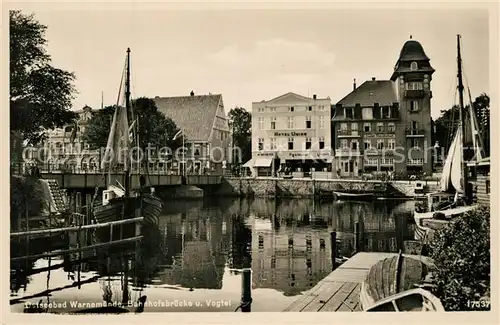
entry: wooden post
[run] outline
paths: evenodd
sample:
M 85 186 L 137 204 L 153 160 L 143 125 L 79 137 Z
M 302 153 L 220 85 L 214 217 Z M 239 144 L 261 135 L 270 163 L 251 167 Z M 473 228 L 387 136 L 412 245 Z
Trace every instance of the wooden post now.
M 76 203 L 76 212 L 81 213 L 82 207 L 82 193 L 80 192 L 76 192 L 75 197 Z
M 250 312 L 251 310 L 251 304 L 252 300 L 251 293 L 251 269 L 247 268 L 242 270 L 242 286 L 241 307 L 241 311 L 244 312 Z
M 332 231 L 331 233 L 330 231 L 331 247 L 331 257 L 332 267 L 332 271 L 336 269 L 337 246 L 336 243 L 336 231 Z
M 355 251 L 356 253 L 359 252 L 360 243 L 359 242 L 360 230 L 360 226 L 359 221 L 356 221 L 355 224 L 354 235 L 355 233 Z

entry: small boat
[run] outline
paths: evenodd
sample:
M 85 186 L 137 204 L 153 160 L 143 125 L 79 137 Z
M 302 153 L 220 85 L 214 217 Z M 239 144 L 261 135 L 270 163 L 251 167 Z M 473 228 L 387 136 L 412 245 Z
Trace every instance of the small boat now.
M 435 267 L 431 259 L 427 257 L 418 255 L 404 255 L 400 252 L 399 254 L 392 257 L 385 258 L 372 266 L 365 280 L 361 283 L 360 300 L 363 311 L 405 311 L 416 310 L 421 311 L 429 309 L 444 310 L 438 298 L 433 297 L 431 293 L 426 291 L 421 288 L 415 288 L 426 282 L 429 274 Z M 428 307 L 426 299 L 432 301 L 434 307 Z
M 103 223 L 138 217 L 144 217 L 144 222 L 153 223 L 157 223 L 158 219 L 163 207 L 161 199 L 154 195 L 154 188 L 148 194 L 145 190 L 146 178 L 142 174 L 140 178 L 140 190 L 133 192 L 130 185 L 131 181 L 130 176 L 131 160 L 130 153 L 134 140 L 138 143 L 138 130 L 139 118 L 133 120 L 134 113 L 130 103 L 130 49 L 127 49 L 126 64 L 121 82 L 117 105 L 112 120 L 107 143 L 106 150 L 101 163 L 103 170 L 108 171 L 109 186 L 102 194 L 102 201 L 93 203 L 93 215 L 98 223 Z M 116 185 L 111 183 L 111 173 L 118 167 L 123 168 L 123 177 L 125 184 L 123 185 L 116 181 Z
M 424 201 L 420 202 L 415 205 L 414 219 L 416 225 L 414 238 L 417 240 L 428 240 L 433 231 L 447 224 L 455 217 L 462 215 L 468 211 L 475 209 L 477 206 L 471 203 L 470 187 L 471 183 L 468 182 L 468 173 L 466 159 L 464 150 L 468 145 L 465 137 L 471 138 L 474 154 L 471 160 L 482 161 L 484 158 L 484 154 L 481 137 L 479 135 L 479 129 L 475 114 L 472 109 L 473 105 L 470 105 L 467 111 L 463 104 L 463 95 L 462 72 L 460 50 L 460 38 L 459 34 L 457 38 L 458 52 L 458 87 L 460 98 L 460 116 L 459 123 L 445 161 L 439 185 L 438 191 L 427 194 Z M 465 114 L 468 118 L 470 123 L 468 127 L 471 132 L 466 132 Z
M 441 302 L 438 298 L 428 291 L 420 288 L 416 288 L 391 296 L 381 300 L 377 303 L 364 311 L 369 312 L 387 312 L 391 311 L 398 312 L 412 311 L 427 312 L 431 311 L 444 312 L 445 310 Z
M 375 194 L 371 193 L 350 193 L 333 191 L 333 194 L 336 200 L 371 200 Z

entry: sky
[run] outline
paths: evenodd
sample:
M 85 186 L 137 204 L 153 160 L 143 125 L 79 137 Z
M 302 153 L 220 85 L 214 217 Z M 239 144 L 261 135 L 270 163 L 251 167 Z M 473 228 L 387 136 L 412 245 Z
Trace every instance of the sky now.
M 251 111 L 252 102 L 271 99 L 288 92 L 294 92 L 306 96 L 330 97 L 333 105 L 351 91 L 354 77 L 359 85 L 370 78 L 389 79 L 402 47 L 410 36 L 421 43 L 435 70 L 431 86 L 433 92 L 432 115 L 438 117 L 441 109 L 447 109 L 456 103 L 456 34 L 462 34 L 462 53 L 466 85 L 470 87 L 473 99 L 482 92 L 489 92 L 488 60 L 489 56 L 489 26 L 487 10 L 455 9 L 389 10 L 330 9 L 284 10 L 164 10 L 155 11 L 135 10 L 31 11 L 41 23 L 47 25 L 48 51 L 56 67 L 75 72 L 77 77 L 75 85 L 79 92 L 73 104 L 73 109 L 79 109 L 85 105 L 100 108 L 102 93 L 105 106 L 115 104 L 127 47 L 131 48 L 132 97 L 187 96 L 192 90 L 197 94 L 222 93 L 226 112 L 237 105 Z

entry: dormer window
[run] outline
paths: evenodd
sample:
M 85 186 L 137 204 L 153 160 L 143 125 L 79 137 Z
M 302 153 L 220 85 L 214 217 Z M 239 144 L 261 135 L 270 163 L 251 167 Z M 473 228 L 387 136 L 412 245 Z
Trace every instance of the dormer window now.
M 414 71 L 418 69 L 418 65 L 417 62 L 413 61 L 414 62 L 411 62 L 410 66 L 410 70 Z
M 345 108 L 345 118 L 353 118 L 353 109 L 351 108 Z

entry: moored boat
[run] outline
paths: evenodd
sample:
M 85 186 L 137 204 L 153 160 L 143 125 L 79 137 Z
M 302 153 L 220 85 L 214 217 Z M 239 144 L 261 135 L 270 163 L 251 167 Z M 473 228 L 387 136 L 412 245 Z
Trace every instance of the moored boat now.
M 430 312 L 434 311 L 439 312 L 444 312 L 445 310 L 441 302 L 438 298 L 428 291 L 420 288 L 416 288 L 403 292 L 394 295 L 383 299 L 374 305 L 363 311 L 370 312 L 387 312 L 391 311 L 396 312 L 416 311 L 423 312 Z
M 373 198 L 374 194 L 369 192 L 365 193 L 350 193 L 333 191 L 333 194 L 336 200 L 370 200 Z

